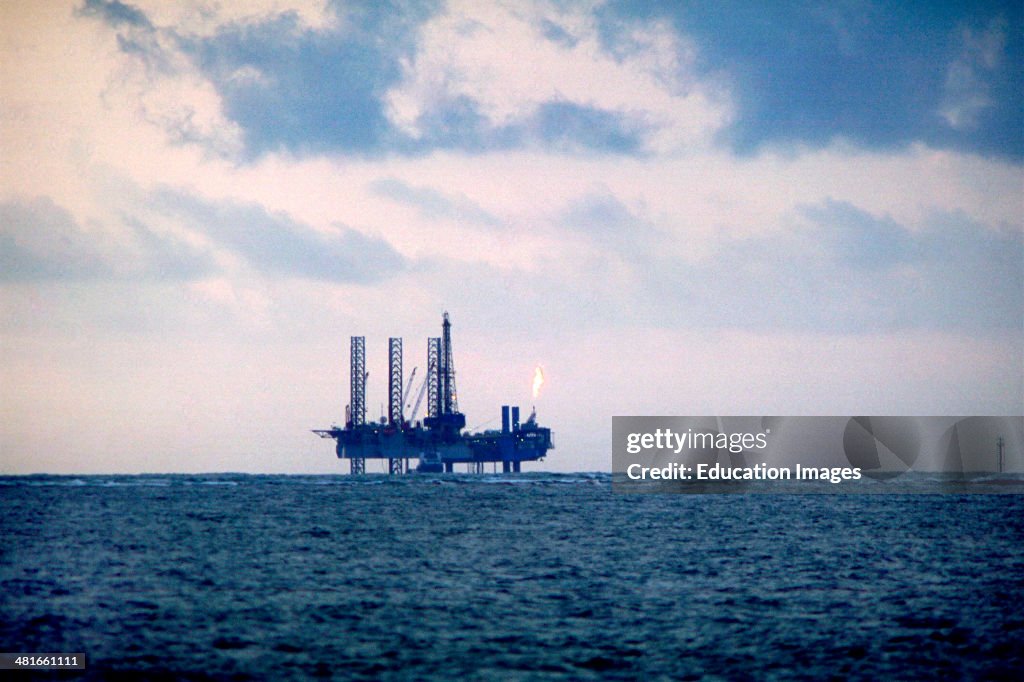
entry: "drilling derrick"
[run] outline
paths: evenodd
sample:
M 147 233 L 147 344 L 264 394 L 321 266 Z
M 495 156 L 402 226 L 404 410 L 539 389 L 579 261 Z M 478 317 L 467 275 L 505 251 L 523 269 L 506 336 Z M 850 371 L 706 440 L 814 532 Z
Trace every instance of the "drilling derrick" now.
M 426 384 L 428 397 L 427 418 L 436 418 L 440 412 L 439 361 L 441 342 L 440 337 L 428 337 L 427 360 L 427 382 Z
M 442 407 L 442 414 L 458 414 L 457 395 L 455 384 L 455 374 L 451 338 L 451 325 L 447 311 L 443 316 L 443 332 L 441 344 L 441 361 L 440 372 L 442 391 L 440 403 Z
M 365 424 L 366 409 L 365 404 L 366 387 L 365 352 L 365 337 L 351 337 L 350 370 L 350 421 L 353 428 Z
M 393 337 L 389 339 L 389 423 L 392 428 L 402 430 L 404 421 L 403 414 L 402 356 L 402 339 Z M 399 457 L 388 457 L 388 468 L 389 474 L 403 474 L 403 459 Z
M 350 355 L 350 429 L 357 429 L 365 424 L 366 409 L 365 405 L 366 389 L 365 348 L 365 337 L 353 337 L 351 338 Z M 365 458 L 361 457 L 350 457 L 351 473 L 355 475 L 365 473 Z
M 451 443 L 458 439 L 461 429 L 465 427 L 465 416 L 458 412 L 455 388 L 455 379 L 451 340 L 451 324 L 446 311 L 443 317 L 442 338 L 432 340 L 431 348 L 437 347 L 437 381 L 436 392 L 437 414 L 424 420 L 424 425 L 438 432 L 442 442 Z M 433 354 L 432 349 L 428 359 L 428 367 Z
M 391 337 L 389 341 L 389 422 L 392 426 L 401 427 L 403 420 L 403 395 L 402 372 L 402 339 Z

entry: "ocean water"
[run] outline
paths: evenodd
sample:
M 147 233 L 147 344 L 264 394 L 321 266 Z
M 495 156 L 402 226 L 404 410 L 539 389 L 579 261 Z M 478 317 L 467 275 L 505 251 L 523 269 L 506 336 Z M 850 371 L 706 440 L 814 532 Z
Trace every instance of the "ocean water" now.
M 76 679 L 548 679 L 1015 679 L 1024 669 L 1024 495 L 629 495 L 613 493 L 608 474 L 526 474 L 498 476 L 318 477 L 249 475 L 0 478 L 0 651 L 87 653 L 86 672 L 34 673 L 36 677 Z

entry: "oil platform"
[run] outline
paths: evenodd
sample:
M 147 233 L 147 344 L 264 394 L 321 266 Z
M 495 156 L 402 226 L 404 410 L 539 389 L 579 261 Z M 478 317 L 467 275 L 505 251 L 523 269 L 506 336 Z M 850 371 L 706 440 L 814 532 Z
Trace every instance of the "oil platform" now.
M 335 439 L 337 458 L 349 460 L 351 474 L 365 474 L 367 459 L 388 460 L 388 474 L 401 474 L 413 471 L 430 473 L 453 472 L 456 465 L 465 465 L 469 473 L 484 473 L 486 463 L 501 464 L 502 472 L 520 472 L 522 462 L 542 460 L 549 449 L 554 447 L 551 429 L 537 425 L 535 409 L 521 424 L 519 407 L 506 405 L 501 408 L 501 430 L 489 430 L 478 433 L 464 432 L 466 418 L 458 409 L 449 315 L 444 312 L 441 337 L 427 338 L 427 372 L 421 383 L 410 415 L 406 419 L 404 398 L 410 394 L 417 368 L 413 369 L 403 387 L 402 338 L 390 338 L 388 347 L 389 369 L 389 408 L 387 417 L 382 416 L 379 422 L 366 422 L 366 386 L 365 337 L 351 337 L 350 362 L 350 403 L 345 408 L 345 426 L 313 430 L 319 437 Z M 427 412 L 422 421 L 415 421 L 425 395 L 427 399 Z M 415 469 L 410 469 L 410 462 L 418 459 Z

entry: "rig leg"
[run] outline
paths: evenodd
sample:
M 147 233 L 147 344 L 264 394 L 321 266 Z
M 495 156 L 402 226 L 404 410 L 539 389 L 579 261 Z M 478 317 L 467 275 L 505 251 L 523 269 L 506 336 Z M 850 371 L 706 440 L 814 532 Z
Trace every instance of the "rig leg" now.
M 365 458 L 350 458 L 350 475 L 361 475 L 365 474 Z
M 521 464 L 519 460 L 515 460 L 511 463 L 513 464 L 513 470 L 516 474 L 520 472 L 520 466 Z
M 502 469 L 503 473 L 509 473 L 511 470 L 511 462 L 506 460 L 502 462 Z
M 404 473 L 403 468 L 403 460 L 396 458 L 389 458 L 388 463 L 388 469 L 389 475 L 400 475 Z
M 444 465 L 444 469 L 445 473 L 452 473 L 453 471 L 453 463 L 449 462 L 445 462 Z

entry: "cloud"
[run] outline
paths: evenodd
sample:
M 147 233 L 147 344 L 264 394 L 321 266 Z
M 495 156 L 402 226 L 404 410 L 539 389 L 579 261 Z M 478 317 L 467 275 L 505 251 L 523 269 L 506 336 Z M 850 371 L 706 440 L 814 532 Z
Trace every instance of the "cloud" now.
M 620 261 L 629 267 L 638 270 L 649 267 L 652 259 L 658 259 L 670 237 L 650 223 L 650 219 L 639 210 L 627 206 L 605 186 L 571 201 L 555 218 L 556 224 L 569 229 L 570 233 L 583 236 L 594 257 L 604 254 Z
M 796 207 L 778 217 L 780 224 L 759 232 L 718 234 L 698 257 L 688 251 L 687 231 L 652 222 L 645 209 L 628 205 L 609 191 L 595 191 L 569 202 L 555 219 L 571 240 L 562 249 L 573 256 L 558 263 L 541 261 L 534 272 L 512 268 L 473 275 L 468 290 L 487 290 L 486 298 L 510 314 L 525 315 L 552 327 L 570 325 L 582 328 L 645 325 L 667 330 L 747 330 L 760 333 L 806 332 L 853 335 L 916 330 L 979 335 L 1017 333 L 1024 325 L 1024 233 L 1015 228 L 991 228 L 960 212 L 934 211 L 913 230 L 887 215 L 871 213 L 851 203 L 830 198 Z
M 201 71 L 214 85 L 224 100 L 226 115 L 242 128 L 247 150 L 253 155 L 282 150 L 303 154 L 336 151 L 366 151 L 380 148 L 387 132 L 387 124 L 374 94 L 397 75 L 368 36 L 348 38 L 299 30 L 293 17 L 288 15 L 256 25 L 233 26 L 208 39 L 192 39 L 186 45 L 186 50 L 196 61 Z
M 280 151 L 303 156 L 332 153 L 377 156 L 387 149 L 416 156 L 438 148 L 477 151 L 530 147 L 573 153 L 589 150 L 619 154 L 671 149 L 701 141 L 729 115 L 719 96 L 687 76 L 694 55 L 680 37 L 662 28 L 630 31 L 635 48 L 623 59 L 601 54 L 595 30 L 580 12 L 565 17 L 562 37 L 531 3 L 514 11 L 492 6 L 452 3 L 440 14 L 429 4 L 402 3 L 394 8 L 366 2 L 342 13 L 339 21 L 315 28 L 301 22 L 298 13 L 286 12 L 220 24 L 214 33 L 188 33 L 182 25 L 160 28 L 158 40 L 121 35 L 122 50 L 149 61 L 192 62 L 192 68 L 217 94 L 224 117 L 238 127 L 248 159 Z M 207 139 L 188 129 L 191 118 L 179 115 L 168 130 L 176 140 Z
M 827 146 L 840 139 L 870 149 L 900 149 L 914 143 L 1024 161 L 1023 91 L 1019 64 L 1024 62 L 1024 18 L 1011 1 L 978 7 L 951 4 L 923 13 L 856 2 L 825 6 L 785 5 L 646 3 L 624 0 L 582 4 L 427 2 L 328 4 L 267 0 L 243 10 L 201 11 L 196 4 L 174 12 L 157 3 L 132 4 L 89 0 L 82 13 L 101 19 L 118 35 L 123 55 L 149 65 L 147 88 L 138 94 L 148 116 L 180 144 L 198 144 L 219 155 L 251 161 L 276 152 L 305 157 L 332 154 L 378 158 L 391 154 L 418 157 L 439 149 L 480 153 L 529 147 L 557 154 L 663 155 L 693 152 L 717 141 L 742 154 L 753 154 L 767 146 Z
M 621 201 L 606 188 L 602 191 L 594 192 L 573 201 L 563 210 L 559 218 L 560 222 L 574 229 L 595 233 L 606 233 L 622 231 L 634 231 L 642 220 L 626 207 Z
M 1024 324 L 1024 237 L 1016 230 L 993 230 L 957 213 L 935 212 L 921 230 L 910 230 L 889 217 L 874 215 L 849 203 L 831 199 L 792 210 L 781 230 L 769 234 L 720 237 L 706 256 L 695 260 L 678 257 L 682 236 L 651 226 L 640 213 L 609 194 L 594 192 L 570 203 L 558 217 L 567 239 L 558 253 L 539 252 L 531 268 L 515 265 L 495 266 L 446 258 L 429 258 L 416 263 L 413 278 L 428 283 L 431 295 L 477 325 L 510 333 L 508 319 L 531 319 L 531 325 L 553 330 L 605 330 L 642 327 L 673 331 L 725 333 L 731 330 L 761 334 L 814 333 L 856 337 L 903 332 L 952 333 L 981 337 L 1018 332 Z
M 498 227 L 503 224 L 502 220 L 487 211 L 470 199 L 462 195 L 448 194 L 426 186 L 414 186 L 393 177 L 378 179 L 370 184 L 370 189 L 375 195 L 416 208 L 422 218 L 429 221 L 448 220 L 471 223 L 487 227 Z
M 258 272 L 266 275 L 363 284 L 377 283 L 404 271 L 408 263 L 387 241 L 340 225 L 320 232 L 280 212 L 272 212 L 257 204 L 205 199 L 180 189 L 166 188 L 147 193 L 128 186 L 129 195 L 113 210 L 116 217 L 105 223 L 92 223 L 85 230 L 69 211 L 47 197 L 0 202 L 0 280 L 13 281 L 62 280 L 72 282 L 123 280 L 192 280 L 226 273 L 232 258 L 240 257 Z
M 196 143 L 218 156 L 247 159 L 278 151 L 310 156 L 324 152 L 377 153 L 392 141 L 392 131 L 382 111 L 381 94 L 399 75 L 398 60 L 411 43 L 411 31 L 430 11 L 429 3 L 361 3 L 350 6 L 332 5 L 334 11 L 287 2 L 248 3 L 239 11 L 191 3 L 169 10 L 167 6 L 147 2 L 147 12 L 123 3 L 91 0 L 81 14 L 104 21 L 116 35 L 125 68 L 115 94 L 132 97 L 143 114 L 178 144 Z
M 568 102 L 551 101 L 540 104 L 534 117 L 525 127 L 536 132 L 536 136 L 550 148 L 572 151 L 580 149 L 604 151 L 615 153 L 635 153 L 642 150 L 645 128 L 641 121 L 635 120 L 624 114 Z
M 822 243 L 842 265 L 858 270 L 881 270 L 916 260 L 918 244 L 908 230 L 889 217 L 879 218 L 846 202 L 827 198 L 821 204 L 797 206 L 797 213 L 821 229 Z
M 119 64 L 107 74 L 107 84 L 102 96 L 105 105 L 128 109 L 164 133 L 167 140 L 176 145 L 195 145 L 211 155 L 231 158 L 239 156 L 243 147 L 242 130 L 226 114 L 223 98 L 210 81 L 199 72 L 190 56 L 181 49 L 184 34 L 181 26 L 166 27 L 153 22 L 144 11 L 133 5 L 102 0 L 89 0 L 77 14 L 106 24 L 112 30 L 120 57 Z
M 916 329 L 1015 331 L 1024 326 L 1024 236 L 1020 231 L 991 229 L 956 213 L 935 212 L 920 231 L 911 231 L 887 217 L 876 217 L 848 203 L 827 199 L 818 205 L 799 207 L 792 215 L 790 229 L 772 236 L 743 238 L 721 244 L 711 259 L 681 270 L 675 279 L 676 296 L 671 289 L 656 289 L 658 272 L 651 272 L 652 291 L 678 306 L 676 319 L 717 326 L 764 329 L 813 329 L 852 333 Z
M 386 279 L 404 270 L 406 266 L 404 258 L 385 240 L 368 236 L 350 228 L 338 227 L 330 234 L 320 233 L 282 213 L 270 212 L 256 204 L 241 204 L 225 200 L 210 201 L 172 189 L 164 189 L 153 194 L 150 207 L 160 214 L 173 216 L 221 247 L 241 256 L 256 270 L 268 274 L 319 280 L 368 284 Z
M 157 234 L 136 219 L 128 219 L 123 230 L 94 226 L 88 231 L 83 229 L 69 212 L 46 196 L 29 200 L 17 200 L 0 203 L 0 279 L 8 281 L 97 281 L 113 279 L 163 279 L 175 280 L 190 279 L 211 271 L 212 263 L 206 255 L 175 239 Z
M 473 141 L 484 148 L 525 145 L 572 153 L 587 149 L 613 153 L 670 152 L 704 143 L 730 116 L 728 103 L 715 86 L 695 79 L 693 46 L 681 35 L 660 24 L 626 27 L 631 48 L 615 56 L 602 49 L 598 28 L 587 6 L 570 6 L 545 15 L 552 7 L 539 3 L 521 3 L 514 6 L 452 2 L 446 11 L 422 25 L 415 53 L 403 62 L 403 78 L 387 92 L 388 117 L 396 128 L 415 141 L 437 141 L 436 124 L 459 111 L 458 120 L 472 124 L 473 136 L 452 139 L 450 126 L 446 127 L 444 141 L 466 149 Z
M 246 0 L 242 2 L 210 2 L 206 0 L 176 0 L 170 3 L 163 0 L 133 0 L 133 4 L 146 14 L 154 24 L 167 27 L 174 27 L 184 35 L 213 35 L 223 27 L 235 24 L 257 23 L 268 18 L 284 15 L 292 15 L 299 26 L 314 30 L 324 30 L 335 28 L 339 21 L 338 14 L 330 8 L 337 4 L 330 0 Z
M 114 27 L 126 24 L 137 27 L 152 28 L 152 24 L 144 13 L 135 7 L 115 0 L 86 0 L 80 11 L 83 16 L 89 16 L 98 17 Z
M 977 33 L 966 27 L 962 30 L 962 53 L 949 65 L 944 86 L 943 100 L 939 112 L 951 128 L 959 131 L 976 129 L 984 112 L 996 104 L 992 96 L 989 78 L 1001 65 L 1006 44 L 1005 19 L 993 19 L 985 30 Z
M 915 238 L 922 255 L 919 289 L 927 307 L 927 315 L 941 326 L 952 328 L 1006 329 L 1019 332 L 1024 326 L 1024 232 L 1008 227 L 993 229 L 977 223 L 961 212 L 936 212 L 929 220 L 926 230 Z
M 213 36 L 185 36 L 180 39 L 181 47 L 223 98 L 226 115 L 241 128 L 250 157 L 281 150 L 300 155 L 338 152 L 361 154 L 377 153 L 395 141 L 393 132 L 383 110 L 383 92 L 400 77 L 399 60 L 413 45 L 413 30 L 432 11 L 426 3 L 362 3 L 343 13 L 343 21 L 323 29 L 311 29 L 300 24 L 296 14 L 286 13 L 253 22 L 224 25 Z
M 0 205 L 0 275 L 4 280 L 83 279 L 112 275 L 114 270 L 96 243 L 83 234 L 71 215 L 48 198 L 41 198 L 26 202 L 6 202 Z
M 944 3 L 926 8 L 879 6 L 869 2 L 829 3 L 754 3 L 731 1 L 712 3 L 652 3 L 633 0 L 611 0 L 597 12 L 612 50 L 622 25 L 645 25 L 662 20 L 693 41 L 701 74 L 715 76 L 727 82 L 736 113 L 721 137 L 735 150 L 748 155 L 769 146 L 805 145 L 824 146 L 839 138 L 873 149 L 899 149 L 917 140 L 939 148 L 962 150 L 1019 161 L 1024 160 L 1024 128 L 1019 117 L 1024 104 L 1020 64 L 1024 62 L 1024 16 L 1014 0 L 988 3 Z

